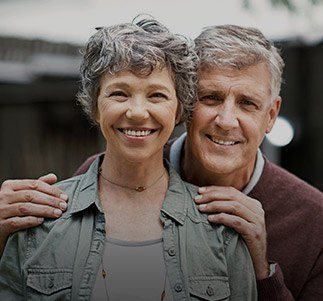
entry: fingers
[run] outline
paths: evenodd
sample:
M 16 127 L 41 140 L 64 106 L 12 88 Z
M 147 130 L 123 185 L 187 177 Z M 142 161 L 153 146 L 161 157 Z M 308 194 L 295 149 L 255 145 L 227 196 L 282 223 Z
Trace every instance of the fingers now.
M 42 218 L 31 216 L 26 216 L 22 217 L 14 217 L 1 221 L 0 225 L 2 234 L 4 234 L 8 235 L 19 230 L 20 230 L 37 226 L 43 223 L 44 219 Z
M 226 213 L 234 216 L 238 216 L 249 222 L 256 222 L 257 218 L 257 215 L 247 207 L 237 201 L 214 201 L 207 204 L 202 204 L 198 205 L 198 208 L 201 212 L 206 213 L 212 214 L 217 213 Z
M 56 218 L 61 216 L 62 214 L 62 210 L 60 209 L 54 208 L 50 206 L 23 202 L 25 203 L 16 203 L 8 205 L 5 208 L 4 206 L 1 214 L 1 218 L 2 220 L 9 219 L 16 217 L 23 217 L 30 216 L 39 217 Z
M 57 176 L 55 174 L 51 173 L 48 174 L 40 177 L 39 176 L 38 180 L 45 182 L 48 184 L 52 184 L 51 185 L 57 182 Z
M 200 205 L 203 204 L 207 204 L 207 206 L 198 206 L 205 212 L 211 212 L 212 209 L 216 202 L 221 201 L 226 201 L 230 202 L 235 201 L 235 207 L 239 207 L 239 205 L 244 206 L 255 213 L 260 216 L 264 215 L 264 211 L 263 211 L 261 203 L 257 200 L 249 197 L 236 189 L 232 187 L 225 187 L 212 186 L 208 187 L 204 187 L 199 189 L 199 195 L 195 199 L 196 204 Z M 234 203 L 230 203 L 231 206 Z
M 232 215 L 225 213 L 219 213 L 221 214 L 210 215 L 208 216 L 208 220 L 213 223 L 215 223 L 222 224 L 231 228 L 232 228 L 243 236 L 245 237 L 249 235 L 248 234 L 252 233 L 252 224 L 249 223 L 244 219 L 238 216 Z
M 25 180 L 8 180 L 4 182 L 3 183 L 1 187 L 1 191 L 11 191 L 30 190 L 37 191 L 54 196 L 63 200 L 66 201 L 68 197 L 60 189 L 56 187 L 44 182 L 40 180 L 32 180 L 29 179 Z M 48 181 L 49 179 L 54 180 L 53 174 L 45 177 Z
M 201 212 L 209 214 L 208 219 L 210 222 L 223 224 L 234 229 L 239 233 L 242 234 L 245 240 L 257 240 L 258 234 L 266 236 L 265 223 L 265 213 L 260 202 L 258 200 L 251 198 L 234 188 L 230 187 L 211 186 L 209 187 L 203 187 L 198 190 L 200 194 L 195 198 L 198 208 Z
M 7 195 L 7 204 L 21 203 L 22 202 L 38 204 L 46 205 L 58 208 L 64 210 L 68 207 L 65 201 L 60 198 L 41 192 L 33 190 L 21 190 L 19 191 L 13 192 L 9 192 L 5 195 Z

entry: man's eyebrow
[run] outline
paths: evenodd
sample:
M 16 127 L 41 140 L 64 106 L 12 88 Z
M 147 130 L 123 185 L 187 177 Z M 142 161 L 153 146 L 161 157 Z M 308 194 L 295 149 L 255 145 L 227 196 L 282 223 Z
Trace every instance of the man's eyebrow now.
M 222 90 L 221 89 L 220 87 L 214 86 L 213 85 L 209 87 L 199 88 L 197 89 L 197 93 L 200 94 L 215 94 L 220 96 L 221 97 L 225 97 L 226 93 Z

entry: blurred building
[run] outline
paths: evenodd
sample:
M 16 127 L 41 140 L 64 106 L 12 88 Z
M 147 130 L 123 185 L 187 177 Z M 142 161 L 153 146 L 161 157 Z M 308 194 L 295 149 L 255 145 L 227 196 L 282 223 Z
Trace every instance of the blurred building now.
M 42 40 L 31 40 L 19 38 L 0 37 L 0 155 L 2 159 L 0 165 L 0 182 L 7 178 L 35 177 L 50 171 L 56 172 L 60 179 L 68 177 L 83 160 L 86 156 L 103 148 L 97 129 L 89 124 L 82 112 L 80 107 L 76 105 L 76 95 L 78 87 L 78 71 L 80 59 L 79 46 L 63 43 L 55 43 Z

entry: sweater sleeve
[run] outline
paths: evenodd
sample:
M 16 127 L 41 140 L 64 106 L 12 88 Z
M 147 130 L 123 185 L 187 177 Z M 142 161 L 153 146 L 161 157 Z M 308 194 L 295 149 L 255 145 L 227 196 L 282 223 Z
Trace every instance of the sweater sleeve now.
M 290 301 L 295 300 L 291 293 L 286 286 L 284 282 L 284 278 L 281 269 L 277 263 L 275 265 L 275 271 L 270 277 L 263 279 L 257 281 L 258 296 L 258 300 L 261 301 Z
M 306 301 L 310 301 L 323 300 L 323 249 L 318 256 L 318 257 L 310 273 L 307 281 L 303 287 L 300 293 L 298 300 Z
M 227 240 L 225 250 L 226 255 L 228 274 L 229 278 L 230 294 L 230 301 L 244 301 L 242 300 L 250 301 L 257 300 L 257 288 L 255 275 L 253 267 L 253 263 L 246 245 L 240 235 L 239 236 L 235 231 L 232 236 Z

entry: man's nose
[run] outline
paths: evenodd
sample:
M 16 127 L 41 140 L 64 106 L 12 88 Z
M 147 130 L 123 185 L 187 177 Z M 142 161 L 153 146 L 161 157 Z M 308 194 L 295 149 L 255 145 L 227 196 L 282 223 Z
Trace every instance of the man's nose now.
M 138 121 L 147 119 L 149 116 L 149 114 L 147 106 L 147 100 L 143 97 L 135 97 L 131 99 L 129 103 L 129 107 L 127 108 L 126 115 L 127 118 L 133 120 Z
M 217 126 L 226 131 L 236 128 L 239 126 L 238 115 L 238 110 L 235 105 L 236 104 L 232 101 L 224 101 L 223 103 L 218 106 L 217 105 L 216 111 L 217 109 L 217 114 L 215 118 L 215 122 Z

